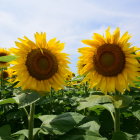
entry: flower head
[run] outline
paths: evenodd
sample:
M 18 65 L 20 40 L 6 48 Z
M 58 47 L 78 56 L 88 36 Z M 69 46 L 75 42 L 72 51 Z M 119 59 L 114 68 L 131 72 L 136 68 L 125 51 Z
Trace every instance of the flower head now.
M 3 48 L 0 48 L 0 57 L 5 56 L 7 56 L 11 53 L 9 51 Z M 0 68 L 5 68 L 9 66 L 9 63 L 8 62 L 4 62 L 0 61 Z
M 16 71 L 17 79 L 19 82 L 19 86 L 20 86 L 24 89 L 31 89 L 39 91 L 50 91 L 51 87 L 57 90 L 63 87 L 64 82 L 65 78 L 65 74 L 69 71 L 68 68 L 69 59 L 67 54 L 61 52 L 64 48 L 64 43 L 60 43 L 60 41 L 57 41 L 56 38 L 52 39 L 51 40 L 47 42 L 46 39 L 46 33 L 35 33 L 35 42 L 34 42 L 30 40 L 26 37 L 23 38 L 25 39 L 20 39 L 19 38 L 20 42 L 15 42 L 18 48 L 11 49 L 13 53 L 19 57 L 16 60 L 15 66 L 12 68 Z
M 79 67 L 79 73 L 81 74 L 85 74 L 86 78 L 89 82 L 91 88 L 95 87 L 105 93 L 110 92 L 115 92 L 115 90 L 119 91 L 119 92 L 123 93 L 125 89 L 129 89 L 129 85 L 133 85 L 133 80 L 135 80 L 138 75 L 139 67 L 138 61 L 136 59 L 136 53 L 135 53 L 138 49 L 135 47 L 131 47 L 131 45 L 128 41 L 131 37 L 128 33 L 128 32 L 124 33 L 120 38 L 120 30 L 121 29 L 117 28 L 112 35 L 110 32 L 110 28 L 106 29 L 106 33 L 105 37 L 99 34 L 95 33 L 94 32 L 93 39 L 91 40 L 83 40 L 82 42 L 85 44 L 89 45 L 90 47 L 79 48 L 79 52 L 83 55 L 79 57 L 80 59 L 78 63 Z M 83 68 L 81 65 L 84 64 Z

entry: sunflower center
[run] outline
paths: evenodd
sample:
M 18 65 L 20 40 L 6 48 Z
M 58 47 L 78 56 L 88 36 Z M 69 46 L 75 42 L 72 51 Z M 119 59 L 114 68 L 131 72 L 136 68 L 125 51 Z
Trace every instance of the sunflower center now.
M 125 56 L 123 52 L 119 46 L 114 44 L 105 44 L 101 46 L 97 49 L 97 51 L 94 56 L 93 59 L 93 61 L 96 71 L 100 74 L 104 76 L 115 76 L 122 72 L 123 68 L 124 70 L 125 64 Z
M 38 63 L 38 67 L 42 70 L 47 70 L 48 66 L 48 59 L 47 61 L 46 57 L 43 56 L 42 58 L 39 58 Z
M 102 65 L 109 66 L 113 65 L 114 61 L 115 63 L 115 58 L 113 54 L 114 53 L 106 52 L 102 54 L 100 60 Z
M 7 56 L 7 54 L 2 52 L 1 54 L 0 52 L 0 57 L 3 56 Z M 5 63 L 7 62 L 0 61 L 0 63 Z
M 8 72 L 4 71 L 2 71 L 2 75 L 1 75 L 3 79 L 9 78 L 7 77 L 9 76 Z
M 56 58 L 51 52 L 46 49 L 42 49 L 43 53 L 42 53 L 40 49 L 34 49 L 29 53 L 28 53 L 26 62 L 25 64 L 30 75 L 36 79 L 39 80 L 46 80 L 50 78 L 57 72 L 58 68 L 58 64 Z

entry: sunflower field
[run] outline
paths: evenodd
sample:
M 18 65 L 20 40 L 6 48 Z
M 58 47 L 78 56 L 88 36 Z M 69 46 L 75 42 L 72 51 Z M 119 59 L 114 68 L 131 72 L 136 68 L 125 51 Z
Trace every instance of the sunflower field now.
M 15 48 L 11 48 L 8 50 L 4 48 L 0 48 L 0 140 L 140 140 L 140 55 L 139 51 L 140 49 L 128 42 L 131 37 L 127 31 L 121 35 L 118 27 L 112 34 L 110 31 L 110 27 L 106 29 L 105 34 L 101 35 L 94 32 L 92 39 L 89 39 L 81 41 L 87 46 L 78 50 L 81 55 L 77 63 L 77 73 L 73 73 L 69 68 L 70 60 L 69 54 L 64 53 L 63 51 L 65 44 L 54 38 L 48 41 L 46 39 L 46 33 L 34 33 L 35 41 L 31 40 L 25 36 L 15 41 Z

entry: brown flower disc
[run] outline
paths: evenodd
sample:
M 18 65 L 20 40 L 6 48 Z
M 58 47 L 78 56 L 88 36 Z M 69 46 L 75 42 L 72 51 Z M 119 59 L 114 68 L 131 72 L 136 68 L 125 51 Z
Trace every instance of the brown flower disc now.
M 125 66 L 125 56 L 123 52 L 119 46 L 118 45 L 110 44 L 105 44 L 101 46 L 97 49 L 97 50 L 94 56 L 93 57 L 93 61 L 95 68 L 96 71 L 100 74 L 104 76 L 116 76 L 123 71 L 123 70 Z
M 42 48 L 41 51 L 38 47 L 38 49 L 34 49 L 30 52 L 28 53 L 26 62 L 25 64 L 30 75 L 36 79 L 39 80 L 46 80 L 50 78 L 56 73 L 58 69 L 58 65 L 56 57 L 49 51 L 46 49 Z
M 9 77 L 9 75 L 7 71 L 2 71 L 2 74 L 1 75 L 3 79 L 5 79 Z

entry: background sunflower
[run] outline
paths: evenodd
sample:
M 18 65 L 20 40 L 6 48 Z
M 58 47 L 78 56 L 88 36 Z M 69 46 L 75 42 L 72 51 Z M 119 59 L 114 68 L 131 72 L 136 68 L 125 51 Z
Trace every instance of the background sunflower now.
M 6 56 L 10 55 L 10 52 L 7 50 L 3 48 L 0 48 L 0 58 L 2 56 Z M 8 62 L 4 62 L 0 61 L 0 68 L 5 68 L 9 66 L 9 63 Z

